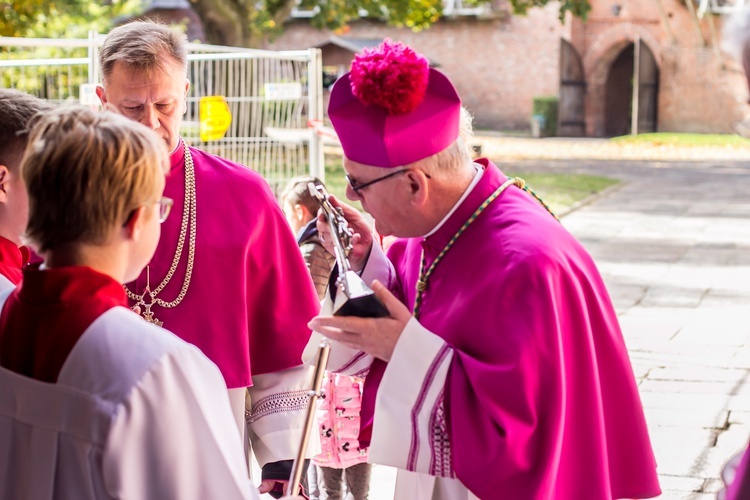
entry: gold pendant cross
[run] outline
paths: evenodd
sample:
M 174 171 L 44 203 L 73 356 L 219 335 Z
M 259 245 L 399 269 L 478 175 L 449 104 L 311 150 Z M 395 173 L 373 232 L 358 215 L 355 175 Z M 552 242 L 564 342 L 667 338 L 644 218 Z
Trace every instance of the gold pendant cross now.
M 151 310 L 153 303 L 147 304 L 143 303 L 144 309 L 142 316 L 146 321 L 161 327 L 164 323 L 153 316 L 153 312 Z
M 138 305 L 143 306 L 142 316 L 146 321 L 161 327 L 163 324 L 163 322 L 154 317 L 151 307 L 155 304 L 155 298 L 154 294 L 150 289 L 149 277 L 149 273 L 150 269 L 147 268 L 147 285 L 139 301 Z M 147 304 L 145 300 L 146 296 L 150 297 L 150 302 Z

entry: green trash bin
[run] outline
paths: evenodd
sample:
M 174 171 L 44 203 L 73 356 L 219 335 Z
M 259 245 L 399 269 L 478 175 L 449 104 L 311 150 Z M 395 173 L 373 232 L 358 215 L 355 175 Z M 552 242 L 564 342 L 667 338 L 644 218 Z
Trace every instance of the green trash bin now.
M 533 98 L 532 115 L 532 135 L 535 137 L 545 137 L 556 136 L 558 105 L 558 98 L 555 96 L 543 96 Z M 539 128 L 539 134 L 535 135 L 534 130 L 537 125 Z
M 532 115 L 531 126 L 531 133 L 532 137 L 537 138 L 542 137 L 542 132 L 545 127 L 545 121 L 546 121 L 544 116 L 539 114 Z

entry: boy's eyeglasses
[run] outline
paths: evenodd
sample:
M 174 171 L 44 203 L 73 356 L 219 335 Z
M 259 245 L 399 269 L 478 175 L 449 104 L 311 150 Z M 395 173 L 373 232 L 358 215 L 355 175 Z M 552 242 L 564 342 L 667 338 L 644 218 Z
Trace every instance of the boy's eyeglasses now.
M 166 197 L 161 197 L 157 203 L 159 204 L 159 222 L 162 223 L 166 220 L 169 214 L 174 203 L 173 199 Z
M 162 197 L 154 203 L 159 205 L 159 223 L 163 223 L 167 218 L 169 214 L 174 203 L 173 199 L 166 197 Z M 123 225 L 124 227 L 132 219 L 133 215 L 136 211 L 134 208 L 128 215 Z

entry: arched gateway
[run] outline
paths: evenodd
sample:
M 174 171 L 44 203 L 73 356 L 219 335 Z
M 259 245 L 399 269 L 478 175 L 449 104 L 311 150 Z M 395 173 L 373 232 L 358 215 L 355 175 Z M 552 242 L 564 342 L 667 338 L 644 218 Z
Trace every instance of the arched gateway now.
M 559 112 L 558 134 L 565 136 L 609 136 L 653 132 L 658 129 L 658 112 L 659 72 L 658 63 L 649 45 L 636 35 L 633 39 L 621 39 L 614 41 L 592 61 L 589 53 L 586 58 L 594 64 L 583 65 L 575 47 L 565 40 L 561 40 Z

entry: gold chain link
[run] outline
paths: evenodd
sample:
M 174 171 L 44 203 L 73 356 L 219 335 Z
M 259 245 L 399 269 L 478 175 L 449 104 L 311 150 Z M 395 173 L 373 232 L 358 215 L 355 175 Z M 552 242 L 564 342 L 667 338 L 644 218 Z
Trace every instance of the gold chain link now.
M 184 148 L 185 172 L 185 187 L 183 213 L 179 237 L 175 254 L 171 267 L 162 282 L 153 291 L 149 290 L 149 283 L 142 295 L 137 295 L 124 286 L 129 298 L 141 305 L 145 302 L 144 297 L 148 292 L 151 302 L 165 308 L 172 308 L 176 306 L 184 299 L 190 283 L 194 264 L 197 218 L 196 188 L 195 183 L 194 164 L 187 144 L 183 142 Z M 170 281 L 176 271 L 180 261 L 188 230 L 188 225 L 190 229 L 187 269 L 181 291 L 173 301 L 168 302 L 156 297 Z

